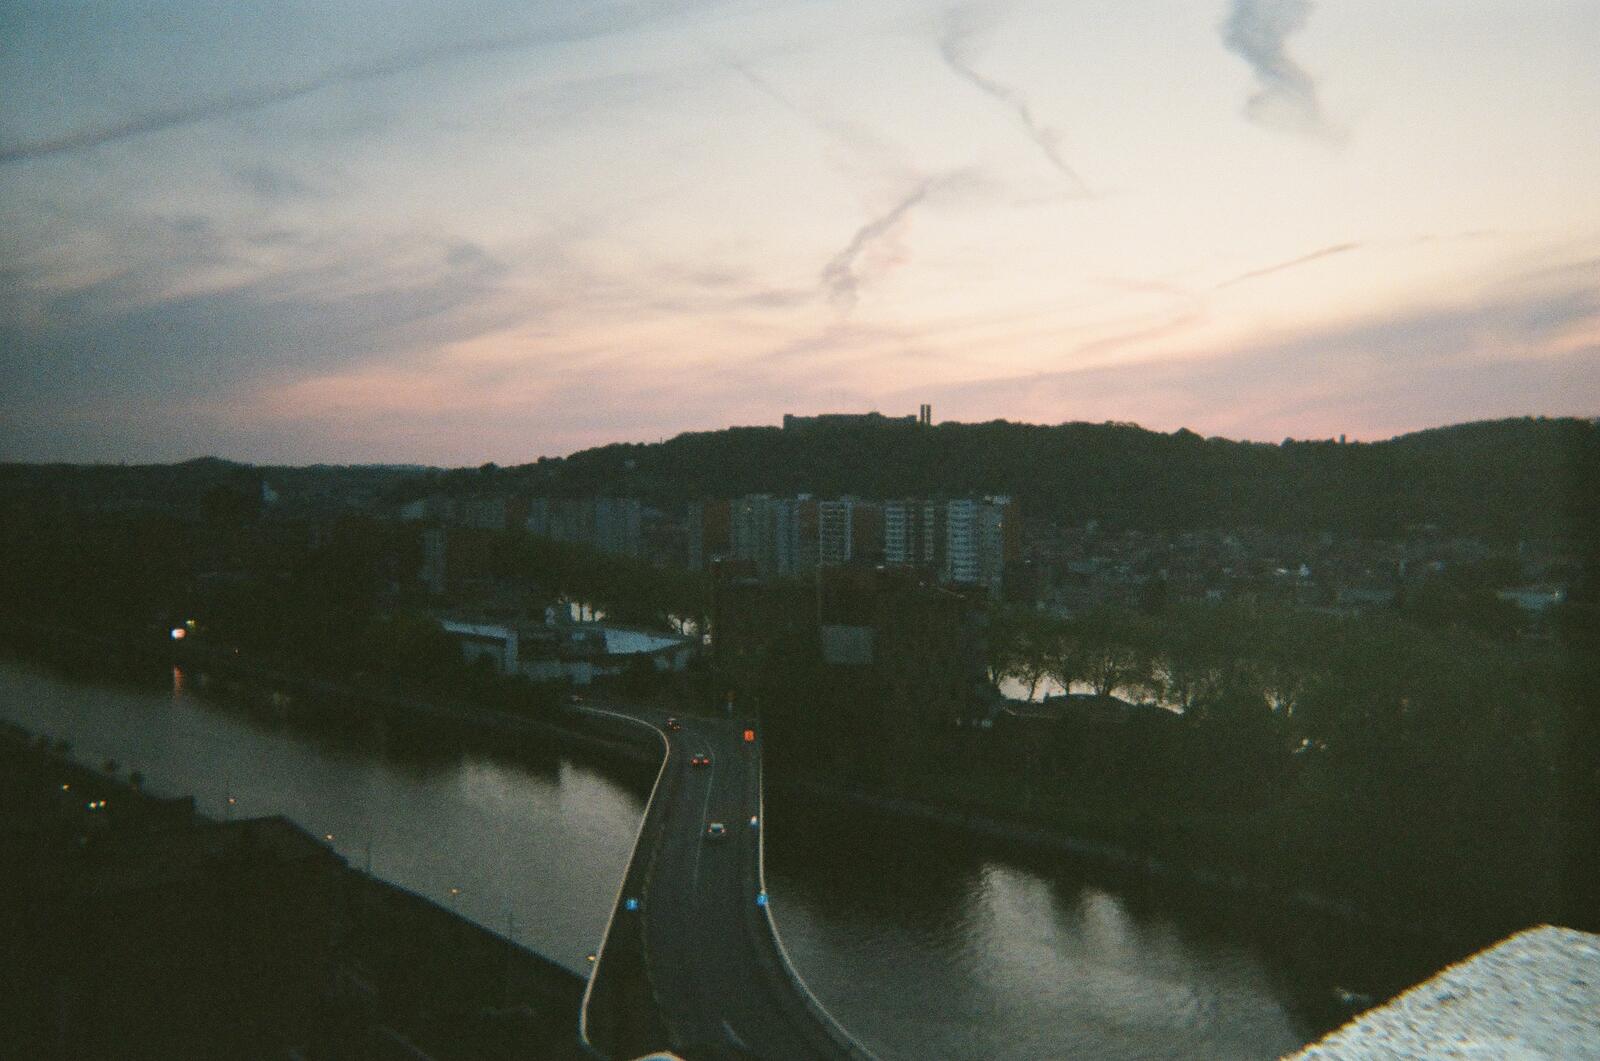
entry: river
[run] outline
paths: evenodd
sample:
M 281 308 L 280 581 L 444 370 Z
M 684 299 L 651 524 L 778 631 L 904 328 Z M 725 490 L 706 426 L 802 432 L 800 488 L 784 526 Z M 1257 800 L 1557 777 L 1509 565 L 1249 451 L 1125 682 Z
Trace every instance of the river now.
M 1392 939 L 1252 908 L 1238 899 L 1112 876 L 1063 858 L 1036 858 L 923 835 L 834 809 L 768 794 L 768 879 L 775 916 L 796 966 L 833 1015 L 883 1058 L 1267 1058 L 1292 1049 L 1338 1022 L 1340 989 L 1384 995 L 1429 972 L 1433 960 Z M 71 743 L 76 759 L 140 770 L 150 790 L 194 795 L 199 809 L 214 816 L 284 814 L 331 842 L 351 863 L 440 902 L 578 972 L 598 944 L 629 854 L 653 771 L 611 766 L 558 752 L 504 754 L 451 741 L 431 741 L 424 751 L 368 736 L 308 733 L 196 688 L 196 678 L 177 670 L 163 689 L 82 681 L 0 660 L 0 717 Z

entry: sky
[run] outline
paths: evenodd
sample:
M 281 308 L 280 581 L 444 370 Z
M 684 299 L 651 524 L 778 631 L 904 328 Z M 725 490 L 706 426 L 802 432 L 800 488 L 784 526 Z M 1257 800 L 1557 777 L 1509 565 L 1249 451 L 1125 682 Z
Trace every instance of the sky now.
M 1098 0 L 952 4 L 899 0 L 464 0 L 273 2 L 7 0 L 0 8 L 0 460 L 172 461 L 208 454 L 256 462 L 520 463 L 601 444 L 779 421 L 784 413 L 933 409 L 935 420 L 1120 421 L 1243 439 L 1378 437 L 1501 415 L 1600 415 L 1600 4 L 1592 0 Z

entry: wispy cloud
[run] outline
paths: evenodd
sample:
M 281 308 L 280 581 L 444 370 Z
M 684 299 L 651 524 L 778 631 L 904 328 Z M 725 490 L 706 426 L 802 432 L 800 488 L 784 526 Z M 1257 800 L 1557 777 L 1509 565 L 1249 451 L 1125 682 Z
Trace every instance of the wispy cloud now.
M 785 109 L 810 121 L 810 117 L 786 94 L 781 91 L 765 77 L 757 73 L 753 69 L 734 54 L 724 49 L 707 45 L 707 50 L 723 65 L 738 74 L 760 93 L 778 104 Z
M 69 154 L 135 137 L 246 114 L 304 97 L 332 87 L 373 81 L 488 54 L 562 42 L 582 40 L 627 29 L 674 11 L 680 5 L 671 0 L 665 3 L 609 15 L 604 12 L 570 22 L 469 39 L 430 44 L 375 59 L 336 66 L 300 79 L 262 87 L 247 88 L 45 138 L 0 147 L 0 166 Z
M 860 263 L 870 249 L 889 235 L 906 215 L 926 198 L 935 181 L 925 180 L 891 208 L 858 228 L 849 243 L 826 264 L 821 273 L 821 284 L 829 299 L 837 305 L 847 308 L 854 306 L 858 300 L 860 287 L 867 274 Z
M 1287 38 L 1304 28 L 1313 8 L 1312 0 L 1232 0 L 1227 14 L 1219 27 L 1224 45 L 1251 65 L 1258 87 L 1245 104 L 1245 116 L 1262 126 L 1338 140 L 1342 134 L 1323 114 L 1315 84 L 1309 73 L 1287 54 Z
M 736 73 L 759 93 L 829 140 L 838 149 L 842 168 L 856 175 L 863 175 L 876 182 L 908 183 L 917 180 L 917 171 L 906 159 L 905 152 L 891 141 L 860 125 L 800 103 L 743 59 L 723 48 L 707 44 L 706 49 L 719 64 Z
M 280 202 L 307 197 L 315 193 L 312 186 L 285 168 L 265 162 L 237 167 L 233 172 L 235 179 L 259 200 L 266 202 Z
M 1362 245 L 1357 242 L 1346 242 L 1325 247 L 1295 258 L 1244 272 L 1216 285 L 1214 289 L 1219 290 L 1244 282 L 1276 273 L 1328 257 L 1344 253 L 1358 248 Z
M 975 4 L 953 6 L 947 13 L 944 32 L 939 42 L 941 57 L 954 72 L 1006 107 L 1017 117 L 1025 132 L 1050 164 L 1069 184 L 1076 194 L 1088 196 L 1090 192 L 1087 183 L 1061 156 L 1058 145 L 1059 134 L 1036 118 L 1027 100 L 1015 89 L 978 72 L 971 63 L 971 52 L 977 39 L 989 30 L 994 19 Z

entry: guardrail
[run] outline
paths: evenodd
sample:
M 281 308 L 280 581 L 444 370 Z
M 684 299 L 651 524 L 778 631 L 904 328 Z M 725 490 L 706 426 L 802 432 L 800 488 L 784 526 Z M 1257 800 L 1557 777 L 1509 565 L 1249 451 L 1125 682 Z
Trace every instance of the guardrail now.
M 758 804 L 757 881 L 760 892 L 768 898 L 760 909 L 776 949 L 781 969 L 796 989 L 799 997 L 818 1024 L 844 1055 L 857 1061 L 876 1061 L 875 1056 L 849 1034 L 816 997 L 795 968 L 784 945 L 773 914 L 770 895 L 765 881 L 764 854 L 767 825 L 764 796 L 765 788 L 763 761 L 758 757 Z
M 648 884 L 654 869 L 654 854 L 641 862 L 640 855 L 645 848 L 648 834 L 660 825 L 662 801 L 669 787 L 670 738 L 653 723 L 625 714 L 594 708 L 583 708 L 584 715 L 602 716 L 650 729 L 661 742 L 663 757 L 633 844 L 627 871 L 620 883 L 583 997 L 579 1017 L 580 1046 L 592 1057 L 608 1057 L 593 1041 L 589 1012 L 601 977 L 606 951 L 611 942 L 618 913 L 628 894 L 648 896 Z M 778 972 L 790 982 L 796 997 L 819 1030 L 839 1054 L 854 1061 L 877 1061 L 874 1055 L 848 1033 L 816 997 L 795 968 L 782 941 L 768 897 L 768 903 L 758 908 L 757 927 L 766 931 L 772 942 Z M 755 865 L 755 883 L 762 895 L 767 893 L 765 877 L 765 783 L 759 748 L 756 765 L 758 826 Z M 654 990 L 646 955 L 641 970 L 653 998 Z
M 610 941 L 616 917 L 630 885 L 637 882 L 637 865 L 640 846 L 648 829 L 656 817 L 657 797 L 670 760 L 670 744 L 664 732 L 649 722 L 629 716 L 600 709 L 584 708 L 584 714 L 603 715 L 647 728 L 655 733 L 661 744 L 662 758 L 631 852 L 627 870 L 621 880 L 581 1002 L 579 1016 L 579 1041 L 584 1050 L 592 1056 L 603 1058 L 610 1057 L 594 1044 L 590 1035 L 589 1012 L 596 986 L 599 982 L 607 946 Z

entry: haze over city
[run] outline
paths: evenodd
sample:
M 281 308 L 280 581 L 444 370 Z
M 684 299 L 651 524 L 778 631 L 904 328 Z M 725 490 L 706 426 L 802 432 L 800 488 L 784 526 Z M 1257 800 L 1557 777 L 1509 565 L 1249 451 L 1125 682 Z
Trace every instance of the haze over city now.
M 165 461 L 209 453 L 251 461 L 517 462 L 592 446 L 838 408 L 906 413 L 928 400 L 941 419 L 1114 420 L 1242 438 L 1384 436 L 1497 415 L 1600 413 L 1600 78 L 1600 7 L 1579 3 L 1323 4 L 1278 0 L 1193 4 L 682 3 L 663 0 L 588 5 L 476 2 L 245 7 L 174 3 L 7 7 L 0 23 L 0 460 Z

